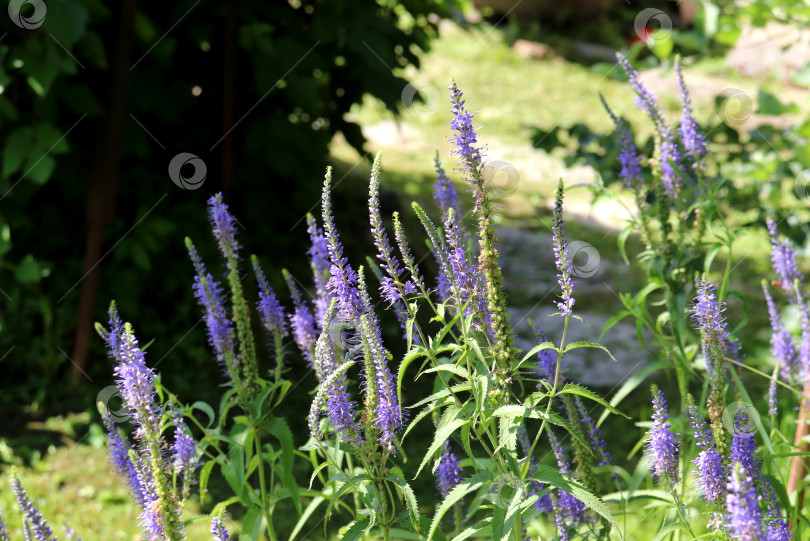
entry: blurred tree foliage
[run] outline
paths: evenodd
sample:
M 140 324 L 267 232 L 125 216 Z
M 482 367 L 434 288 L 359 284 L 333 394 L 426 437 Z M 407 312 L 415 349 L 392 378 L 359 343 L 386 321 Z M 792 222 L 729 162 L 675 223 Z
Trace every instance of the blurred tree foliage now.
M 222 190 L 245 229 L 241 238 L 247 253 L 259 253 L 283 298 L 287 295 L 276 273 L 284 265 L 305 276 L 306 230 L 300 218 L 317 203 L 330 139 L 339 131 L 363 155 L 363 134 L 343 116 L 368 93 L 395 111 L 407 81 L 395 75 L 399 67 L 418 63 L 418 53 L 427 49 L 438 19 L 430 14 L 447 15 L 448 6 L 438 0 L 378 1 L 359 4 L 337 0 L 273 2 L 258 0 L 185 0 L 170 3 L 90 0 L 11 0 L 8 17 L 0 17 L 0 262 L 0 407 L 16 413 L 26 403 L 33 414 L 45 409 L 89 406 L 111 379 L 111 367 L 88 324 L 105 319 L 106 304 L 115 297 L 124 318 L 132 321 L 143 341 L 159 338 L 149 349 L 152 364 L 167 359 L 160 367 L 169 386 L 183 396 L 187 389 L 204 387 L 219 380 L 206 345 L 199 312 L 191 297 L 192 272 L 183 248 L 183 236 L 192 236 L 210 262 L 215 254 L 205 218 L 205 201 L 211 193 Z M 174 184 L 166 171 L 172 158 L 183 151 L 201 157 L 208 175 L 200 190 L 183 190 Z M 63 383 L 72 371 L 89 386 L 77 405 L 75 391 Z M 195 173 L 184 165 L 183 176 Z

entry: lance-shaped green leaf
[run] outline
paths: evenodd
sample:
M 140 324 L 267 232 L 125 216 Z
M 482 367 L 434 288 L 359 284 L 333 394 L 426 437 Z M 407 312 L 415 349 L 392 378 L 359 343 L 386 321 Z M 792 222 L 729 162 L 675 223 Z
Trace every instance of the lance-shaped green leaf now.
M 482 471 L 463 481 L 454 487 L 442 502 L 437 510 L 432 522 L 428 537 L 428 541 L 432 539 L 443 517 L 451 508 L 468 494 L 476 491 L 492 479 L 490 472 Z
M 414 492 L 402 475 L 400 471 L 393 471 L 386 478 L 397 486 L 397 487 L 402 494 L 405 500 L 407 509 L 413 526 L 420 533 L 419 514 L 417 502 Z
M 582 386 L 572 383 L 568 383 L 559 394 L 573 394 L 585 397 L 598 403 L 608 409 L 612 413 L 623 416 L 628 419 L 630 419 L 630 417 L 616 409 L 616 408 L 594 392 Z
M 612 360 L 617 361 L 606 347 L 598 343 L 585 340 L 581 340 L 570 343 L 564 349 L 563 353 L 567 353 L 575 349 L 582 348 L 592 348 L 599 349 L 605 352 L 609 355 Z
M 583 503 L 590 509 L 600 515 L 618 530 L 618 525 L 615 519 L 603 501 L 589 491 L 578 481 L 568 476 L 564 476 L 554 469 L 545 465 L 538 465 L 537 470 L 529 477 L 542 483 L 546 483 L 561 489 L 567 492 L 575 497 Z

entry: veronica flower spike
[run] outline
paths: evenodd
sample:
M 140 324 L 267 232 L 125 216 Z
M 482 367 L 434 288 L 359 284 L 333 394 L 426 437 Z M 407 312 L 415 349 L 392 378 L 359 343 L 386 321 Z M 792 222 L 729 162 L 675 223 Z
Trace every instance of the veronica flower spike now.
M 446 498 L 452 489 L 461 482 L 461 469 L 458 464 L 458 460 L 455 454 L 450 451 L 450 442 L 448 439 L 444 445 L 442 455 L 436 470 L 436 479 L 439 492 L 442 498 Z
M 389 452 L 394 452 L 395 433 L 404 425 L 396 390 L 396 383 L 388 365 L 388 354 L 383 344 L 378 321 L 371 307 L 361 267 L 359 278 L 361 298 L 366 309 L 360 318 L 358 330 L 363 349 L 364 365 L 366 380 L 366 415 L 377 431 L 379 444 Z
M 704 136 L 699 127 L 693 115 L 689 93 L 684 81 L 683 75 L 680 63 L 680 59 L 676 59 L 674 66 L 680 92 L 682 104 L 682 112 L 679 130 L 681 142 L 686 152 L 693 160 L 698 170 L 703 170 L 702 160 L 708 153 Z
M 638 107 L 646 111 L 656 125 L 657 163 L 656 167 L 659 172 L 665 195 L 674 200 L 680 191 L 681 183 L 677 170 L 681 157 L 675 139 L 674 133 L 670 125 L 661 112 L 654 95 L 641 84 L 638 73 L 629 62 L 621 53 L 616 53 L 618 63 L 622 68 L 636 94 L 636 103 Z
M 642 179 L 642 171 L 640 163 L 640 158 L 632 135 L 629 131 L 623 120 L 616 116 L 600 93 L 600 99 L 603 106 L 613 121 L 617 131 L 621 148 L 620 153 L 617 159 L 622 167 L 619 176 L 627 189 L 640 190 Z
M 340 435 L 344 441 L 359 441 L 359 428 L 355 420 L 356 405 L 351 399 L 347 389 L 347 383 L 345 375 L 336 374 L 339 366 L 338 349 L 333 341 L 332 335 L 340 328 L 334 327 L 335 303 L 334 299 L 327 310 L 324 322 L 324 329 L 318 337 L 314 350 L 314 366 L 317 378 L 323 385 L 327 386 L 324 402 L 328 413 L 329 422 L 333 432 Z M 317 423 L 321 413 L 320 409 L 322 405 L 313 403 L 310 419 L 310 429 L 312 437 L 317 441 L 321 439 L 320 431 Z
M 691 312 L 691 316 L 695 327 L 700 333 L 702 341 L 702 349 L 708 374 L 710 378 L 716 377 L 718 368 L 722 374 L 725 365 L 724 360 L 726 356 L 735 360 L 738 356 L 738 347 L 736 341 L 732 339 L 726 328 L 727 324 L 723 315 L 724 303 L 719 302 L 715 294 L 715 289 L 713 285 L 701 278 L 697 285 L 697 292 Z
M 302 355 L 311 367 L 313 363 L 313 353 L 318 335 L 317 322 L 310 309 L 305 302 L 300 291 L 295 282 L 291 274 L 284 268 L 282 273 L 291 295 L 293 302 L 293 313 L 289 315 L 293 338 Z M 321 321 L 321 326 L 325 323 Z
M 316 296 L 314 301 L 315 309 L 316 322 L 318 329 L 322 329 L 325 314 L 331 298 L 327 289 L 327 284 L 330 274 L 330 264 L 329 253 L 326 239 L 322 230 L 312 215 L 308 213 L 306 217 L 311 246 L 307 252 L 309 257 L 310 265 L 312 269 Z
M 697 447 L 701 449 L 696 458 L 692 461 L 697 467 L 695 474 L 695 487 L 708 503 L 721 504 L 725 497 L 728 475 L 723 456 L 717 451 L 711 431 L 689 395 L 688 415 L 694 430 Z
M 328 251 L 331 263 L 330 277 L 327 283 L 328 292 L 338 300 L 337 313 L 343 321 L 354 324 L 358 321 L 363 309 L 357 286 L 357 275 L 343 255 L 343 247 L 339 237 L 332 213 L 331 192 L 331 167 L 327 167 L 322 194 L 322 213 L 324 232 L 327 242 Z
M 445 171 L 440 162 L 437 152 L 434 158 L 434 166 L 438 181 L 434 184 L 433 197 L 439 208 L 443 219 L 445 218 L 449 209 L 454 209 L 458 214 L 459 208 L 459 196 L 454 186 L 447 176 Z
M 16 497 L 18 505 L 23 515 L 23 522 L 27 540 L 46 541 L 57 541 L 52 530 L 48 525 L 46 520 L 29 498 L 19 479 L 14 472 L 12 474 L 12 489 Z
M 214 352 L 217 362 L 221 365 L 233 384 L 234 388 L 240 391 L 242 387 L 242 381 L 239 370 L 239 360 L 234 351 L 235 341 L 233 322 L 226 308 L 222 287 L 207 270 L 193 243 L 186 237 L 186 244 L 195 272 L 193 291 L 195 298 L 202 309 L 210 345 Z M 115 344 L 110 344 L 108 339 L 108 346 L 112 352 L 118 351 Z
M 761 515 L 756 491 L 751 478 L 740 465 L 735 463 L 728 484 L 728 495 L 726 499 L 727 517 L 727 526 L 736 541 L 765 541 Z
M 222 522 L 221 517 L 215 517 L 211 519 L 210 528 L 210 533 L 212 534 L 214 541 L 229 541 L 230 539 L 229 533 Z
M 650 461 L 653 472 L 659 482 L 674 491 L 679 479 L 679 463 L 680 445 L 678 439 L 678 435 L 672 432 L 671 425 L 667 421 L 670 417 L 667 411 L 667 405 L 663 393 L 654 385 L 652 389 L 653 401 L 653 425 L 648 434 L 646 454 Z
M 222 195 L 218 193 L 208 200 L 208 212 L 214 235 L 217 241 L 224 260 L 227 271 L 227 278 L 231 296 L 232 313 L 239 345 L 240 367 L 247 391 L 252 395 L 255 390 L 255 382 L 259 379 L 256 357 L 255 344 L 250 322 L 250 308 L 245 298 L 239 272 L 239 249 L 241 248 L 236 239 L 235 218 L 230 212 L 227 205 L 223 202 Z
M 118 351 L 111 356 L 120 361 L 114 370 L 124 404 L 130 409 L 133 423 L 137 426 L 139 463 L 138 468 L 139 482 L 142 489 L 143 499 L 142 525 L 148 539 L 158 539 L 172 541 L 184 539 L 183 524 L 180 519 L 177 495 L 172 493 L 167 476 L 167 468 L 164 457 L 160 423 L 161 409 L 155 401 L 156 390 L 153 383 L 155 376 L 154 371 L 146 365 L 144 352 L 140 347 L 130 324 L 125 323 L 117 341 Z
M 794 377 L 798 376 L 798 356 L 796 348 L 790 333 L 784 328 L 780 314 L 777 309 L 766 282 L 762 281 L 763 292 L 768 309 L 772 332 L 770 341 L 771 345 L 771 353 L 775 360 L 779 365 L 782 379 L 788 382 L 793 381 Z
M 0 509 L 0 541 L 9 541 L 9 537 L 8 537 L 6 524 L 5 524 L 2 512 Z
M 384 299 L 390 304 L 394 304 L 402 297 L 402 293 L 395 284 L 399 283 L 403 271 L 392 249 L 388 235 L 382 223 L 379 200 L 380 170 L 381 153 L 377 153 L 373 163 L 369 188 L 369 212 L 371 231 L 377 251 L 377 257 L 382 263 L 381 265 L 387 276 L 383 276 L 381 280 L 380 291 Z M 409 290 L 413 291 L 413 284 Z
M 553 215 L 552 233 L 553 237 L 553 249 L 555 257 L 555 262 L 558 272 L 558 283 L 561 289 L 561 301 L 556 303 L 563 316 L 570 316 L 574 305 L 573 290 L 576 283 L 571 278 L 573 270 L 573 260 L 568 248 L 568 240 L 566 236 L 564 220 L 562 216 L 564 187 L 562 179 L 559 180 Z
M 483 172 L 483 160 L 472 121 L 473 115 L 465 109 L 463 95 L 454 82 L 450 87 L 453 118 L 451 128 L 455 135 L 455 148 L 453 152 L 458 156 L 461 168 L 465 173 L 465 178 L 474 186 L 474 212 L 477 218 L 479 242 L 478 269 L 482 279 L 482 291 L 486 291 L 486 317 L 482 319 L 492 339 L 492 352 L 497 368 L 497 376 L 501 387 L 506 387 L 511 384 L 514 339 L 506 306 L 506 299 L 503 289 L 503 278 L 501 269 L 498 263 L 497 237 L 494 226 L 492 206 Z
M 771 256 L 772 266 L 778 280 L 779 287 L 788 292 L 794 291 L 794 281 L 803 282 L 803 277 L 800 271 L 798 270 L 796 252 L 787 240 L 781 237 L 775 221 L 769 218 L 766 223 L 769 234 L 772 247 Z

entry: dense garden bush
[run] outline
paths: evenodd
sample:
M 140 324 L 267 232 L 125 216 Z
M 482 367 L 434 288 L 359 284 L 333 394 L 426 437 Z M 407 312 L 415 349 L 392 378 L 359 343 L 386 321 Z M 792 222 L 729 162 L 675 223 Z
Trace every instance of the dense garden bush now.
M 653 155 L 642 157 L 627 123 L 604 106 L 615 122 L 620 148 L 621 178 L 636 200 L 627 230 L 619 236 L 619 251 L 645 272 L 646 282 L 621 297 L 625 308 L 606 324 L 603 333 L 624 318 L 634 318 L 642 341 L 647 330 L 660 357 L 628 379 L 609 401 L 566 377 L 565 355 L 579 348 L 601 348 L 608 363 L 613 355 L 598 343 L 568 340 L 569 323 L 577 314 L 575 277 L 563 217 L 564 186 L 560 180 L 553 212 L 552 237 L 559 291 L 554 315 L 564 320 L 561 336 L 552 343 L 537 326 L 537 346 L 526 352 L 516 349 L 503 284 L 485 153 L 460 90 L 451 84 L 453 150 L 472 202 L 464 201 L 436 158 L 438 223 L 417 203 L 412 216 L 383 217 L 380 210 L 381 156 L 375 158 L 369 186 L 368 217 L 376 253 L 361 264 L 348 260 L 335 220 L 331 168 L 325 173 L 319 218 L 308 215 L 310 280 L 305 283 L 283 270 L 293 307 L 284 309 L 255 256 L 246 259 L 236 233 L 236 220 L 219 194 L 209 200 L 208 213 L 225 272 L 212 274 L 190 238 L 186 242 L 194 273 L 193 287 L 225 385 L 219 404 L 181 404 L 149 365 L 133 328 L 112 304 L 107 325 L 96 326 L 107 345 L 127 414 L 102 409 L 112 462 L 142 510 L 141 522 L 146 539 L 186 539 L 184 505 L 196 486 L 201 500 L 215 499 L 209 518 L 213 539 L 230 539 L 222 521 L 226 512 L 240 519 L 242 538 L 441 539 L 635 539 L 639 522 L 655 539 L 801 540 L 808 530 L 802 507 L 807 435 L 794 407 L 807 408 L 801 390 L 810 369 L 810 313 L 793 249 L 770 221 L 774 281 L 762 286 L 773 329 L 773 362 L 766 367 L 748 364 L 724 310 L 731 294 L 733 232 L 721 214 L 729 183 L 712 168 L 706 139 L 695 121 L 680 69 L 675 66 L 684 110 L 677 128 L 668 120 L 627 59 L 618 56 L 638 103 L 656 127 Z M 648 431 L 633 450 L 612 448 L 599 429 L 605 416 L 623 416 L 620 403 L 655 370 L 673 374 L 673 389 L 653 387 L 650 419 L 639 422 Z M 283 408 L 297 384 L 287 379 L 290 363 L 307 363 L 318 379 L 308 414 Z M 13 481 L 27 539 L 54 538 L 16 476 Z M 420 222 L 439 276 L 429 277 L 405 233 L 404 220 Z M 381 338 L 380 314 L 388 309 L 399 319 L 406 355 L 395 359 Z M 403 443 L 419 427 L 433 425 L 422 456 L 410 457 Z M 788 302 L 802 314 L 799 345 L 783 324 L 780 306 Z M 769 382 L 767 417 L 754 406 L 765 401 L 749 392 L 757 377 Z M 308 423 L 309 441 L 294 441 L 290 425 Z M 626 239 L 636 232 L 645 249 L 628 255 Z M 260 294 L 254 304 L 246 299 L 244 280 L 253 280 Z M 433 474 L 436 489 L 416 491 L 416 481 Z M 311 465 L 309 479 L 294 476 L 295 463 Z M 632 467 L 627 458 L 643 447 L 644 458 Z M 722 270 L 712 265 L 721 252 L 728 257 Z M 281 514 L 295 514 L 292 524 L 280 519 Z M 216 491 L 211 486 L 214 478 L 225 480 Z

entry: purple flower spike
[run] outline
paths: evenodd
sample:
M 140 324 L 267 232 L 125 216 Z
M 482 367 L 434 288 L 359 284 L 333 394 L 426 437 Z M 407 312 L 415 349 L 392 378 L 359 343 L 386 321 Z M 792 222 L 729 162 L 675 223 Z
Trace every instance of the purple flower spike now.
M 465 310 L 465 316 L 478 311 L 483 314 L 487 314 L 486 300 L 480 293 L 484 290 L 481 286 L 477 268 L 468 261 L 466 252 L 463 245 L 459 228 L 457 215 L 450 209 L 444 224 L 444 227 L 448 249 L 447 257 L 450 264 L 448 271 L 448 276 L 453 276 L 450 280 L 450 289 L 457 302 L 459 307 L 467 306 Z
M 768 525 L 767 530 L 767 535 L 766 537 L 767 541 L 790 541 L 794 539 L 794 537 L 791 533 L 787 523 L 783 518 L 777 518 Z
M 326 238 L 323 232 L 312 215 L 307 214 L 308 231 L 310 238 L 311 246 L 307 253 L 313 273 L 315 287 L 316 297 L 314 301 L 315 309 L 316 322 L 318 329 L 322 329 L 325 316 L 331 298 L 327 288 L 327 284 L 330 274 L 330 268 L 329 251 Z
M 368 313 L 361 317 L 359 329 L 362 339 L 368 349 L 371 359 L 366 359 L 366 370 L 371 368 L 375 377 L 373 385 L 368 385 L 366 391 L 375 393 L 374 402 L 376 407 L 375 416 L 373 420 L 375 427 L 380 431 L 379 442 L 382 447 L 391 453 L 395 450 L 394 445 L 395 433 L 402 427 L 403 422 L 396 391 L 396 385 L 387 363 L 387 355 L 383 345 L 378 323 L 374 314 Z
M 519 424 L 517 432 L 517 438 L 523 452 L 527 456 L 530 463 L 527 473 L 529 477 L 537 471 L 537 462 L 534 456 L 528 456 L 531 446 L 525 424 Z M 538 513 L 545 514 L 551 513 L 553 509 L 551 493 L 547 493 L 537 499 L 534 506 Z M 544 484 L 532 479 L 529 484 L 529 491 L 528 496 L 537 494 L 544 489 Z
M 726 328 L 726 322 L 723 316 L 724 303 L 718 302 L 713 285 L 701 279 L 697 285 L 697 292 L 691 314 L 695 327 L 701 333 L 703 354 L 710 378 L 716 377 L 716 367 L 719 362 L 721 372 L 724 365 L 723 361 L 726 356 L 737 360 L 739 348 L 736 341 L 731 338 Z
M 107 345 L 107 350 L 110 355 L 117 362 L 121 361 L 113 356 L 118 353 L 118 342 L 123 325 L 114 302 L 112 302 L 108 311 L 109 319 L 109 329 L 105 337 L 105 341 Z
M 702 416 L 693 404 L 688 407 L 688 414 L 695 432 L 696 444 L 700 449 L 697 457 L 692 461 L 697 467 L 695 484 L 696 488 L 708 503 L 721 503 L 725 497 L 728 474 L 724 462 L 724 458 L 717 451 L 711 432 Z
M 228 211 L 228 207 L 222 200 L 222 194 L 218 193 L 208 200 L 209 210 L 209 219 L 212 226 L 213 233 L 218 243 L 221 253 L 226 260 L 237 257 L 240 246 L 236 240 L 235 217 Z
M 3 516 L 2 511 L 0 511 L 0 541 L 9 541 L 6 524 L 5 524 Z
M 734 470 L 730 476 L 728 486 L 728 495 L 726 499 L 727 519 L 727 525 L 735 540 L 742 541 L 765 541 L 762 523 L 762 519 L 759 508 L 759 502 L 752 478 L 745 474 L 745 469 L 736 464 Z
M 680 192 L 681 184 L 677 170 L 680 159 L 676 143 L 671 129 L 668 128 L 661 133 L 659 158 L 661 174 L 661 181 L 663 185 L 665 194 L 672 199 L 676 198 Z
M 804 381 L 810 374 L 810 307 L 804 299 L 800 288 L 795 288 L 796 304 L 798 305 L 801 317 L 801 331 L 800 344 L 798 350 L 797 372 L 799 372 L 799 380 Z
M 103 417 L 103 420 L 108 433 L 109 459 L 115 472 L 126 480 L 131 496 L 141 509 L 143 507 L 147 497 L 146 488 L 142 485 L 141 480 L 143 476 L 138 470 L 129 455 L 129 447 L 115 427 L 108 411 Z
M 465 174 L 467 181 L 474 185 L 480 180 L 483 161 L 481 153 L 477 146 L 477 135 L 472 123 L 473 115 L 464 108 L 465 101 L 461 91 L 454 81 L 450 86 L 453 118 L 451 122 L 451 128 L 454 133 L 454 142 L 455 148 L 452 153 L 459 157 L 461 169 Z
M 346 377 L 343 375 L 333 380 L 331 388 L 327 389 L 326 405 L 330 425 L 334 433 L 341 435 L 344 441 L 359 441 L 359 427 L 355 419 L 356 404 L 351 400 L 347 387 Z M 316 375 L 319 381 L 323 382 L 333 375 L 340 365 L 337 348 L 333 340 L 332 335 L 340 332 L 341 327 L 334 322 L 334 303 L 327 310 L 324 325 L 324 330 L 317 339 L 315 350 L 314 364 Z M 311 412 L 310 425 L 311 435 L 316 441 L 321 439 L 317 421 L 320 415 L 320 411 Z
M 775 418 L 778 412 L 777 387 L 777 375 L 778 374 L 774 373 L 771 379 L 769 384 L 768 397 L 769 411 L 769 415 Z
M 12 488 L 23 516 L 26 534 L 31 533 L 30 537 L 37 541 L 56 541 L 52 531 L 47 522 L 43 516 L 30 500 L 25 490 L 16 475 L 12 475 Z
M 602 437 L 601 432 L 592 418 L 589 414 L 580 398 L 577 395 L 574 399 L 578 415 L 585 426 L 591 448 L 600 458 L 599 466 L 607 466 L 611 464 L 612 460 L 610 453 L 607 449 L 606 441 Z
M 734 426 L 730 457 L 732 462 L 738 463 L 742 467 L 744 475 L 756 480 L 759 476 L 760 472 L 760 463 L 756 449 L 754 433 L 748 425 L 749 419 L 746 409 L 742 408 L 736 412 L 734 420 Z
M 653 472 L 659 482 L 671 487 L 677 485 L 679 478 L 679 470 L 678 465 L 680 448 L 677 434 L 672 433 L 671 426 L 667 421 L 669 417 L 666 401 L 662 392 L 654 386 L 652 391 L 653 395 L 653 426 L 649 432 L 646 453 L 650 460 Z
M 621 148 L 620 153 L 617 159 L 621 165 L 621 169 L 619 176 L 623 181 L 625 188 L 637 190 L 641 189 L 642 177 L 642 171 L 640 163 L 640 157 L 632 135 L 623 121 L 614 114 L 600 93 L 600 98 L 604 107 L 613 121 L 617 131 Z
M 369 191 L 369 215 L 372 235 L 377 252 L 377 257 L 382 263 L 382 268 L 388 276 L 382 277 L 380 289 L 383 298 L 390 304 L 395 304 L 402 296 L 394 283 L 399 281 L 403 271 L 398 260 L 394 254 L 388 235 L 382 223 L 380 212 L 379 194 L 381 153 L 378 153 L 373 163 Z
M 798 356 L 794 342 L 789 332 L 784 327 L 779 313 L 768 288 L 765 282 L 763 282 L 763 290 L 768 308 L 769 316 L 772 329 L 772 333 L 770 341 L 771 345 L 771 353 L 780 366 L 781 377 L 786 381 L 791 382 L 798 374 Z
M 195 269 L 195 275 L 193 289 L 194 295 L 203 311 L 210 345 L 214 352 L 217 361 L 232 378 L 239 377 L 236 373 L 230 374 L 237 362 L 234 352 L 235 341 L 234 336 L 233 322 L 227 311 L 223 293 L 221 286 L 207 270 L 194 245 L 188 240 L 186 240 L 189 254 Z M 233 362 L 233 366 L 228 365 Z
M 215 517 L 211 519 L 210 528 L 210 533 L 212 534 L 214 541 L 229 541 L 230 537 L 227 530 L 222 522 L 219 517 Z
M 172 460 L 176 474 L 190 478 L 197 466 L 197 448 L 194 439 L 189 435 L 186 424 L 179 410 L 174 410 L 172 416 L 175 427 L 175 438 L 172 447 Z
M 436 479 L 439 492 L 442 498 L 446 498 L 452 489 L 462 481 L 461 470 L 458 464 L 458 459 L 450 450 L 449 440 L 444 443 L 443 452 L 436 470 Z
M 545 349 L 538 352 L 536 357 L 535 366 L 539 378 L 544 381 L 553 383 L 555 376 L 558 357 L 557 352 L 552 349 Z M 541 329 L 536 328 L 535 333 L 539 343 L 550 341 Z M 542 382 L 538 382 L 537 386 L 539 390 L 546 390 Z M 560 379 L 563 380 L 562 370 L 560 370 Z
M 434 166 L 437 176 L 437 181 L 434 185 L 433 197 L 437 204 L 440 210 L 442 218 L 446 219 L 447 213 L 450 208 L 459 213 L 459 196 L 454 186 L 447 176 L 438 158 L 438 152 L 434 160 Z
M 569 526 L 576 527 L 585 523 L 590 520 L 585 504 L 570 494 L 562 490 L 558 490 L 556 499 L 553 504 L 555 515 L 555 519 L 561 539 L 570 539 L 568 530 Z M 560 442 L 552 430 L 548 429 L 548 437 L 558 465 L 560 474 L 571 476 L 572 469 Z
M 322 214 L 329 255 L 331 261 L 330 276 L 327 284 L 328 292 L 338 300 L 338 316 L 347 323 L 356 323 L 363 311 L 362 305 L 357 287 L 357 275 L 343 255 L 343 248 L 339 238 L 332 213 L 331 194 L 331 168 L 327 168 L 322 194 Z
M 297 345 L 302 355 L 309 365 L 312 366 L 313 362 L 312 356 L 318 335 L 317 327 L 315 319 L 310 309 L 305 303 L 299 290 L 290 274 L 284 269 L 283 274 L 293 300 L 293 313 L 289 315 L 292 331 L 293 338 Z
M 621 53 L 617 53 L 618 62 L 625 73 L 636 95 L 636 105 L 647 113 L 654 122 L 656 127 L 656 135 L 658 147 L 658 160 L 664 192 L 670 198 L 675 199 L 680 191 L 681 183 L 677 170 L 681 160 L 672 128 L 661 112 L 654 95 L 643 86 L 639 80 L 638 73 L 629 62 Z
M 254 257 L 253 262 L 254 271 L 259 288 L 259 299 L 256 304 L 262 324 L 268 333 L 272 336 L 278 333 L 279 337 L 285 337 L 288 333 L 288 329 L 284 311 L 273 290 L 268 283 L 266 278 L 258 262 Z
M 658 107 L 656 97 L 640 82 L 638 72 L 630 63 L 622 53 L 617 52 L 616 55 L 618 62 L 625 74 L 636 95 L 636 103 L 637 107 L 645 111 L 653 120 L 656 124 L 662 121 L 663 117 Z
M 561 301 L 556 303 L 562 315 L 567 316 L 571 315 L 575 300 L 573 296 L 573 289 L 576 284 L 571 278 L 573 270 L 573 260 L 568 248 L 568 240 L 566 236 L 564 221 L 562 217 L 563 207 L 563 195 L 564 189 L 562 180 L 559 180 L 553 215 L 553 224 L 552 228 L 553 238 L 553 249 L 555 257 L 555 262 L 558 272 L 558 283 L 561 289 Z
M 796 253 L 790 244 L 786 239 L 782 238 L 773 219 L 768 219 L 766 223 L 768 229 L 772 247 L 771 258 L 773 269 L 783 290 L 790 292 L 794 291 L 794 284 L 795 280 L 803 281 L 802 273 L 798 270 Z
M 689 94 L 685 84 L 680 63 L 677 59 L 674 68 L 678 82 L 682 104 L 682 112 L 679 130 L 681 142 L 687 155 L 691 157 L 699 169 L 702 169 L 702 160 L 708 153 L 704 136 L 699 127 L 693 115 Z

